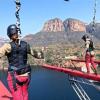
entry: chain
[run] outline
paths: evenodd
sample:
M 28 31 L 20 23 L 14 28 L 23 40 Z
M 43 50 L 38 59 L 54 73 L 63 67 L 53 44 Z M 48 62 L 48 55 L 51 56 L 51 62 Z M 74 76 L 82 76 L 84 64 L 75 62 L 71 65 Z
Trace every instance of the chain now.
M 21 5 L 20 0 L 15 0 L 16 6 L 16 10 L 15 15 L 17 19 L 17 20 L 16 24 L 18 31 L 19 36 L 21 33 L 20 24 L 20 20 L 19 13 Z
M 92 28 L 92 33 L 96 32 L 95 31 L 95 26 L 96 22 L 95 24 L 96 20 L 96 12 L 97 0 L 95 0 L 94 3 L 94 12 L 92 13 L 94 13 L 93 17 Z

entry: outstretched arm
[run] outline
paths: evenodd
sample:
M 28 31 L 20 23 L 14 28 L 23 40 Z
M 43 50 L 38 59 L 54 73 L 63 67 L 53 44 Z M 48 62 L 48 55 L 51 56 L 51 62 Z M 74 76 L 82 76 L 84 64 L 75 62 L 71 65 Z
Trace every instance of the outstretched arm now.
M 38 59 L 44 59 L 44 54 L 42 50 L 36 50 L 30 47 L 30 45 L 28 45 L 28 53 L 32 55 L 34 57 Z

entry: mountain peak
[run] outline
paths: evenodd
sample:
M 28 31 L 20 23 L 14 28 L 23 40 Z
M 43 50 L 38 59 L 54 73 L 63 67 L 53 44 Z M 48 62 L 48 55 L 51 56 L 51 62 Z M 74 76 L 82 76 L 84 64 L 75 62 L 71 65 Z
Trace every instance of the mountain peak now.
M 86 27 L 85 23 L 79 20 L 73 18 L 69 18 L 64 21 L 64 22 L 59 18 L 53 18 L 55 19 L 51 19 L 47 21 L 44 25 L 44 28 L 43 26 L 42 32 L 65 32 L 63 31 L 68 32 L 70 31 L 71 32 L 77 31 L 82 32 L 86 32 Z
M 75 31 L 82 32 L 86 32 L 86 27 L 85 23 L 77 19 L 69 18 L 67 19 L 63 22 L 65 29 L 66 32 L 77 32 Z
M 53 18 L 55 19 L 51 19 L 47 21 L 44 25 L 44 28 L 43 26 L 42 32 L 60 32 L 66 30 L 64 28 L 63 21 L 62 20 L 58 18 Z

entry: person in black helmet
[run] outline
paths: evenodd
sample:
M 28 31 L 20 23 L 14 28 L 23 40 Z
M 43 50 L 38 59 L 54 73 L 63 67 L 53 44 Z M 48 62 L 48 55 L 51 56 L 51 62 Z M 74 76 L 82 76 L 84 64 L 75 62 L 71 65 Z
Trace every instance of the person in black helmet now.
M 88 35 L 84 35 L 82 36 L 82 40 L 84 40 L 85 44 L 85 58 L 87 70 L 87 73 L 90 73 L 90 62 L 93 68 L 92 68 L 94 71 L 96 75 L 97 73 L 96 64 L 94 62 L 95 57 L 93 56 L 95 55 L 94 52 L 94 47 L 93 42 Z
M 0 49 L 0 58 L 5 55 L 7 56 L 9 64 L 8 71 L 8 76 L 7 78 L 9 87 L 11 91 L 13 98 L 13 100 L 28 100 L 28 87 L 30 80 L 30 76 L 31 70 L 30 65 L 27 64 L 27 54 L 31 54 L 34 57 L 38 59 L 43 59 L 44 57 L 43 52 L 41 51 L 32 50 L 28 43 L 24 41 L 20 41 L 20 45 L 19 42 L 18 31 L 16 25 L 14 24 L 10 25 L 9 25 L 7 29 L 7 34 L 11 41 L 11 42 L 4 44 Z
M 7 29 L 7 34 L 10 39 L 13 37 L 11 36 L 18 33 L 18 30 L 15 24 L 11 24 L 13 25 L 9 25 Z

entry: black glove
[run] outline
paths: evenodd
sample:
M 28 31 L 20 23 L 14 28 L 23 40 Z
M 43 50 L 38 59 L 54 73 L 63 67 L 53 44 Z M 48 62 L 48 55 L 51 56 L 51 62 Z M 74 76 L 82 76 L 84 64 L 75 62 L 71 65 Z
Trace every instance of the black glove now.
M 41 55 L 41 59 L 44 59 L 44 52 L 40 51 Z
M 34 57 L 38 59 L 44 59 L 44 53 L 41 51 L 34 51 Z

